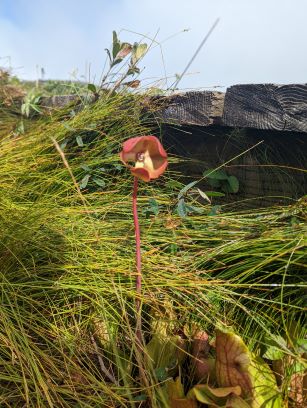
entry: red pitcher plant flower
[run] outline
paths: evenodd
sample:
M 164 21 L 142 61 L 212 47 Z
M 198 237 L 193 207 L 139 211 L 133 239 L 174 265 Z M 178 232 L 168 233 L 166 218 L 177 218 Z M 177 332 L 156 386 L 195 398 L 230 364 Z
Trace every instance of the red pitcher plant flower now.
M 154 136 L 149 136 L 142 136 L 129 139 L 123 143 L 123 149 L 120 154 L 120 157 L 123 163 L 130 168 L 132 174 L 137 177 L 148 183 L 151 179 L 155 179 L 162 175 L 168 165 L 167 154 L 159 140 Z M 130 166 L 128 162 L 135 162 L 134 166 Z
M 163 174 L 168 164 L 167 158 L 167 154 L 159 140 L 155 136 L 150 135 L 131 138 L 124 142 L 122 151 L 120 153 L 120 159 L 129 168 L 134 178 L 133 196 L 132 203 L 135 232 L 136 254 L 136 270 L 137 274 L 136 281 L 136 291 L 137 295 L 136 304 L 136 355 L 142 380 L 145 385 L 147 383 L 145 371 L 141 362 L 143 338 L 142 337 L 141 300 L 142 279 L 141 268 L 141 251 L 140 232 L 137 208 L 137 201 L 138 179 L 148 182 L 152 179 L 156 179 Z M 127 163 L 133 162 L 134 166 Z

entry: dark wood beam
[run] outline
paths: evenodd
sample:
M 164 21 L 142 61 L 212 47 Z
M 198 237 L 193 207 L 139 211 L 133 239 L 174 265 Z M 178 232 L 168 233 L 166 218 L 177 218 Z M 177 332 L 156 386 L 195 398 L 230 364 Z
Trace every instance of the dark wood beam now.
M 270 84 L 251 84 L 249 85 L 235 85 L 227 89 L 225 99 L 223 117 L 222 121 L 225 126 L 244 128 L 267 129 L 283 131 L 292 131 L 307 132 L 307 84 L 280 85 Z
M 226 93 L 211 91 L 198 91 L 174 94 L 169 96 L 160 96 L 146 99 L 146 105 L 153 103 L 155 119 L 162 123 L 181 125 L 195 125 L 199 126 L 220 125 L 228 127 L 241 128 L 267 129 L 269 130 L 307 132 L 307 84 L 280 85 L 272 84 L 249 84 L 247 85 L 234 85 L 227 89 Z M 73 95 L 47 97 L 41 99 L 41 105 L 47 108 L 58 108 L 79 100 L 79 96 Z

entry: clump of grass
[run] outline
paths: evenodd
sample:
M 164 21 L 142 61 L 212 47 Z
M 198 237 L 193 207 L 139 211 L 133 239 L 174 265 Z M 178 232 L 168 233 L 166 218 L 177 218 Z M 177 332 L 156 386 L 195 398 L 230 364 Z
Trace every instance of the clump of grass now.
M 1 295 L 0 314 L 0 401 L 2 406 L 78 407 L 122 407 L 139 406 L 144 390 L 136 373 L 134 319 L 135 290 L 134 237 L 130 195 L 131 183 L 130 175 L 119 165 L 118 154 L 122 140 L 151 132 L 145 120 L 141 121 L 141 98 L 136 96 L 107 95 L 91 105 L 84 105 L 82 110 L 70 107 L 47 118 L 38 119 L 26 133 L 14 139 L 10 133 L 1 140 L 0 192 L 1 210 L 0 257 Z M 245 213 L 228 213 L 222 209 L 220 214 L 209 216 L 209 206 L 203 206 L 203 213 L 181 218 L 175 211 L 177 194 L 171 169 L 163 180 L 140 190 L 140 210 L 145 216 L 141 219 L 144 281 L 143 302 L 145 339 L 150 340 L 153 315 L 163 320 L 169 333 L 188 332 L 188 327 L 197 326 L 211 333 L 216 324 L 231 325 L 248 341 L 253 350 L 260 353 L 264 333 L 287 335 L 289 323 L 302 320 L 305 283 L 302 276 L 306 261 L 304 239 L 306 212 L 303 200 L 290 207 L 279 207 Z M 159 393 L 157 374 L 152 363 L 148 361 L 148 376 L 150 383 L 151 406 L 168 406 Z M 148 215 L 148 202 L 153 198 L 159 204 L 159 215 Z

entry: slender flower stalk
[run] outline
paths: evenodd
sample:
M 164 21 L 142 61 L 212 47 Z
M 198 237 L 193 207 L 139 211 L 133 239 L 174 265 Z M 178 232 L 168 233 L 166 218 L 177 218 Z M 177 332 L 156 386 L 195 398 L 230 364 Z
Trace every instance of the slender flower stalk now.
M 149 385 L 144 368 L 143 353 L 142 323 L 141 293 L 142 289 L 142 282 L 141 259 L 141 247 L 140 230 L 138 216 L 137 201 L 138 183 L 138 179 L 135 175 L 134 179 L 132 201 L 133 216 L 134 222 L 135 234 L 136 256 L 136 269 L 137 273 L 136 282 L 136 295 L 137 295 L 135 303 L 136 307 L 136 326 L 135 330 L 136 340 L 136 359 L 138 364 L 141 381 L 144 386 L 149 390 Z
M 136 340 L 136 359 L 138 364 L 141 381 L 149 392 L 150 388 L 144 367 L 144 360 L 142 328 L 142 301 L 141 303 L 142 287 L 141 252 L 141 241 L 137 207 L 138 178 L 148 183 L 151 179 L 155 179 L 162 175 L 168 165 L 167 154 L 160 142 L 155 136 L 142 136 L 129 139 L 124 142 L 122 151 L 120 153 L 120 159 L 130 170 L 134 178 L 132 201 L 132 205 L 135 233 L 136 257 L 136 299 L 135 303 L 136 309 L 136 326 L 135 330 Z M 128 162 L 134 162 L 134 166 L 129 165 Z
M 142 282 L 141 259 L 141 249 L 140 230 L 138 217 L 137 202 L 138 178 L 134 176 L 133 195 L 132 203 L 133 205 L 133 214 L 135 233 L 136 255 L 136 269 L 137 273 L 136 282 L 136 290 L 137 294 L 136 303 L 136 313 L 137 317 L 136 326 L 136 336 L 138 344 L 138 347 L 140 347 L 142 343 L 142 334 L 141 327 L 142 323 L 141 318 L 141 298 Z

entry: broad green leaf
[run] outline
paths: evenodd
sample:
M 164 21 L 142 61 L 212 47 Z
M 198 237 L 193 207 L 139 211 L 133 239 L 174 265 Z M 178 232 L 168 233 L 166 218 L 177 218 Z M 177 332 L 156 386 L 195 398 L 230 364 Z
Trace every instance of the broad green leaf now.
M 194 181 L 188 184 L 179 191 L 178 195 L 178 199 L 180 199 L 193 187 L 198 183 L 198 181 Z
M 117 34 L 115 30 L 112 31 L 113 40 L 113 44 L 116 43 L 120 42 L 118 40 Z
M 268 365 L 264 360 L 259 357 L 253 356 L 252 360 L 252 364 L 249 371 L 252 379 L 253 391 L 253 397 L 252 408 L 264 407 L 269 408 L 283 408 L 284 406 L 281 392 L 279 390 L 276 383 L 276 379 L 272 371 Z
M 153 318 L 151 325 L 151 329 L 153 333 L 153 336 L 146 346 L 146 349 L 149 360 L 154 369 L 158 369 L 159 368 L 164 369 L 168 372 L 168 376 L 175 375 L 178 368 L 178 364 L 183 362 L 186 357 L 185 349 L 186 345 L 185 341 L 178 335 L 169 335 L 168 332 L 169 323 L 166 321 L 159 318 Z
M 101 187 L 105 187 L 106 184 L 104 180 L 100 178 L 96 177 L 94 177 L 93 180 L 93 182 L 96 182 L 94 183 Z
M 154 215 L 158 215 L 159 213 L 159 205 L 157 201 L 153 198 L 150 198 L 149 201 L 149 206 L 152 213 L 154 213 Z
M 283 358 L 285 354 L 284 353 L 281 349 L 274 346 L 269 346 L 263 356 L 265 358 L 273 361 L 274 360 L 279 360 Z
M 94 84 L 90 83 L 87 85 L 88 90 L 94 93 L 98 92 L 97 91 L 96 86 Z
M 148 204 L 149 204 L 142 212 L 146 215 L 147 219 L 149 216 L 153 214 L 156 216 L 159 214 L 159 210 L 160 211 L 158 202 L 155 199 L 151 198 L 150 197 Z
M 220 192 L 214 191 L 206 191 L 206 195 L 209 197 L 225 197 L 225 194 Z
M 228 181 L 223 182 L 222 189 L 224 192 L 229 193 L 237 193 L 239 190 L 239 183 L 238 179 L 234 176 L 229 176 L 227 180 Z
M 166 370 L 170 374 L 177 367 L 178 363 L 184 361 L 186 354 L 183 349 L 185 346 L 183 341 L 180 336 L 169 336 L 157 333 L 155 333 L 152 338 L 146 346 L 147 353 L 155 369 L 162 369 Z
M 80 167 L 84 170 L 88 172 L 92 171 L 91 170 L 89 166 L 85 164 L 81 164 Z
M 84 145 L 82 137 L 79 135 L 76 137 L 76 141 L 79 147 L 83 147 Z
M 154 370 L 155 372 L 156 378 L 157 376 L 157 380 L 161 382 L 166 380 L 169 376 L 167 371 L 165 367 L 159 367 Z
M 273 346 L 282 348 L 286 350 L 287 350 L 287 343 L 285 339 L 280 335 L 273 334 L 269 334 L 271 335 L 265 336 L 265 340 L 268 345 L 272 345 Z
M 40 108 L 34 104 L 31 104 L 30 106 L 32 110 L 36 111 L 38 113 L 42 113 Z
M 178 251 L 178 245 L 175 243 L 171 243 L 170 246 L 170 253 L 174 255 L 176 255 Z
M 285 354 L 288 349 L 287 343 L 285 339 L 281 336 L 279 335 L 271 334 L 267 336 L 265 336 L 265 341 L 267 345 L 265 352 L 263 355 L 264 358 L 268 359 L 273 361 L 282 359 L 285 355 Z
M 34 96 L 33 103 L 34 105 L 39 103 L 39 102 L 41 98 L 41 96 L 36 96 L 35 98 Z
M 113 31 L 113 36 L 112 53 L 113 59 L 114 61 L 117 55 L 120 50 L 120 45 L 121 47 L 120 41 L 118 39 L 116 31 Z
M 297 339 L 295 345 L 298 350 L 299 353 L 304 354 L 302 353 L 307 353 L 307 339 Z
M 68 124 L 67 123 L 63 123 L 63 127 L 68 130 L 70 131 L 74 131 L 75 129 Z
M 207 169 L 203 174 L 203 176 L 209 178 L 209 179 L 222 180 L 227 180 L 228 178 L 228 176 L 225 170 L 221 169 L 216 170 L 212 169 Z
M 305 362 L 294 361 L 289 370 L 291 373 L 291 375 L 295 374 L 302 373 L 306 372 L 307 368 L 307 363 Z
M 177 209 L 178 215 L 183 218 L 187 216 L 187 209 L 186 204 L 183 198 L 181 198 L 178 202 Z
M 142 43 L 140 44 L 134 44 L 132 51 L 132 56 L 131 60 L 133 65 L 135 65 L 145 54 L 147 50 L 147 45 L 146 43 Z
M 208 179 L 208 182 L 212 188 L 220 188 L 222 184 L 222 181 L 217 179 Z
M 66 147 L 68 143 L 68 141 L 69 140 L 65 139 L 64 140 L 60 145 L 61 150 L 64 150 Z
M 86 175 L 85 175 L 81 181 L 80 185 L 80 189 L 82 189 L 86 188 L 87 185 L 90 178 L 90 175 L 88 174 Z

